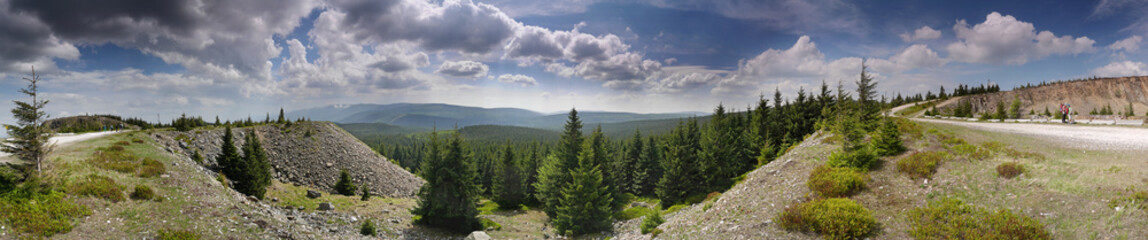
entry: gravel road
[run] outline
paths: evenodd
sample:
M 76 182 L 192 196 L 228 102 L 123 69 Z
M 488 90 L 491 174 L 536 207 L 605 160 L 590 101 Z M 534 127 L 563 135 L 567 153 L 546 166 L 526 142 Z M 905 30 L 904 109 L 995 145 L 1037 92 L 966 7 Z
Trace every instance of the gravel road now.
M 1044 138 L 1053 138 L 1057 141 L 1069 146 L 1078 146 L 1096 150 L 1137 150 L 1148 149 L 1148 128 L 1099 126 L 1064 125 L 1056 124 L 1009 123 L 973 122 L 944 120 L 920 118 L 911 118 L 916 121 L 954 125 L 995 132 L 1021 134 Z
M 112 134 L 118 133 L 121 131 L 109 131 L 107 132 L 95 132 L 79 134 L 63 135 L 58 135 L 50 139 L 51 143 L 56 145 L 56 147 L 60 147 L 71 143 L 100 137 Z M 9 153 L 0 152 L 0 163 L 15 161 L 15 159 L 9 158 Z

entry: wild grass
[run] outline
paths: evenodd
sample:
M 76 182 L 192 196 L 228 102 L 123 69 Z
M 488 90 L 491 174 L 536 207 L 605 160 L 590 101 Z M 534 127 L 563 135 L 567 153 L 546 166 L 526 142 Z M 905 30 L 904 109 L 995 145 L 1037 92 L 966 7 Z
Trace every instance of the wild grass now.
M 945 198 L 940 200 L 929 202 L 927 206 L 910 210 L 909 215 L 911 228 L 909 232 L 911 236 L 917 239 L 1051 239 L 1051 236 L 1040 222 L 1026 216 L 1015 214 L 1006 209 L 991 211 L 980 209 L 953 198 Z
M 931 179 L 936 172 L 939 165 L 945 160 L 949 159 L 950 157 L 948 153 L 939 151 L 929 151 L 927 152 L 917 152 L 902 158 L 897 161 L 897 170 L 908 175 L 913 179 Z
M 123 192 L 123 187 L 119 185 L 112 179 L 106 176 L 91 174 L 68 186 L 68 192 L 75 195 L 79 195 L 90 196 L 107 200 L 114 202 L 119 202 L 125 200 Z
M 91 210 L 84 206 L 73 202 L 63 193 L 41 187 L 37 181 L 25 182 L 21 187 L 0 195 L 0 225 L 9 226 L 12 231 L 30 238 L 39 238 L 48 237 L 58 233 L 70 232 L 74 225 L 74 219 L 93 214 Z

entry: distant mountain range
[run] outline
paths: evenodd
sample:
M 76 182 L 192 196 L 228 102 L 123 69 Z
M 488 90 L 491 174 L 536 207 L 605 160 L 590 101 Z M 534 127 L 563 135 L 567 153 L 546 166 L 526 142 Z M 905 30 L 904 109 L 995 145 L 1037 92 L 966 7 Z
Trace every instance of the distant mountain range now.
M 443 104 L 427 104 L 397 103 L 383 105 L 373 104 L 336 105 L 300 110 L 287 113 L 292 118 L 302 116 L 317 121 L 330 121 L 344 125 L 356 123 L 380 123 L 395 126 L 417 128 L 426 128 L 435 127 L 442 129 L 457 127 L 462 128 L 470 126 L 487 125 L 515 126 L 554 130 L 562 129 L 568 114 L 545 114 L 523 109 L 511 108 L 487 108 L 471 107 Z M 616 112 L 579 111 L 579 116 L 586 128 L 601 124 L 618 124 L 627 122 L 678 119 L 707 115 L 699 112 L 647 114 Z

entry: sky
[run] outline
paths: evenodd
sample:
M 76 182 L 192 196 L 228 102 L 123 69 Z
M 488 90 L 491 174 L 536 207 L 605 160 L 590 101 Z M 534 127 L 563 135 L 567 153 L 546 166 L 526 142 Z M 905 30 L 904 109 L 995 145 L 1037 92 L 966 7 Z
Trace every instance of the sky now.
M 0 0 L 0 101 L 29 100 L 18 92 L 35 67 L 42 96 L 50 100 L 46 110 L 54 117 L 88 114 L 109 114 L 165 121 L 182 114 L 228 119 L 257 118 L 282 108 L 288 111 L 339 104 L 440 103 L 482 107 L 512 107 L 544 112 L 561 112 L 569 109 L 647 113 L 710 111 L 718 104 L 744 109 L 775 90 L 792 99 L 799 90 L 816 91 L 823 82 L 854 90 L 863 61 L 877 81 L 878 94 L 915 94 L 963 84 L 998 83 L 1004 90 L 1028 83 L 1080 78 L 1148 75 L 1148 49 L 1141 49 L 1148 31 L 1148 0 L 1061 1 L 711 0 L 331 0 Z M 1 114 L 0 122 L 11 122 L 11 115 Z

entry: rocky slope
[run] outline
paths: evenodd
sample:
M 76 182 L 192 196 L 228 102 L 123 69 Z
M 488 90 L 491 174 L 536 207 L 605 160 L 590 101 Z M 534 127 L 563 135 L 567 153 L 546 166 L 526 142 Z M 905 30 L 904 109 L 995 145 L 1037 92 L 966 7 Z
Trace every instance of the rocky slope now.
M 1148 108 L 1148 76 L 1134 77 L 1106 78 L 1068 82 L 1055 83 L 1044 86 L 963 97 L 964 100 L 973 102 L 974 112 L 995 112 L 997 102 L 1004 102 L 1006 109 L 1014 98 L 1019 99 L 1022 103 L 1021 111 L 1023 116 L 1027 116 L 1030 109 L 1034 110 L 1038 113 L 1042 113 L 1046 107 L 1051 111 L 1055 112 L 1060 103 L 1070 103 L 1074 110 L 1084 116 L 1094 109 L 1098 109 L 1110 105 L 1115 113 L 1125 110 L 1128 104 L 1132 104 L 1135 115 L 1144 116 Z M 946 109 L 956 106 L 956 101 L 936 107 L 940 109 Z
M 272 165 L 274 177 L 280 181 L 309 186 L 331 192 L 341 170 L 345 169 L 349 171 L 352 178 L 357 185 L 366 185 L 373 194 L 391 197 L 406 198 L 413 197 L 425 181 L 397 166 L 346 132 L 331 123 L 323 122 L 294 123 L 290 126 L 268 125 L 254 127 L 256 136 L 260 139 Z M 190 158 L 198 152 L 203 158 L 203 165 L 213 168 L 217 166 L 214 160 L 219 154 L 222 141 L 223 129 L 182 132 L 169 131 L 150 134 L 156 141 L 164 145 L 168 151 L 181 154 Z M 233 129 L 236 147 L 241 147 L 251 128 Z

